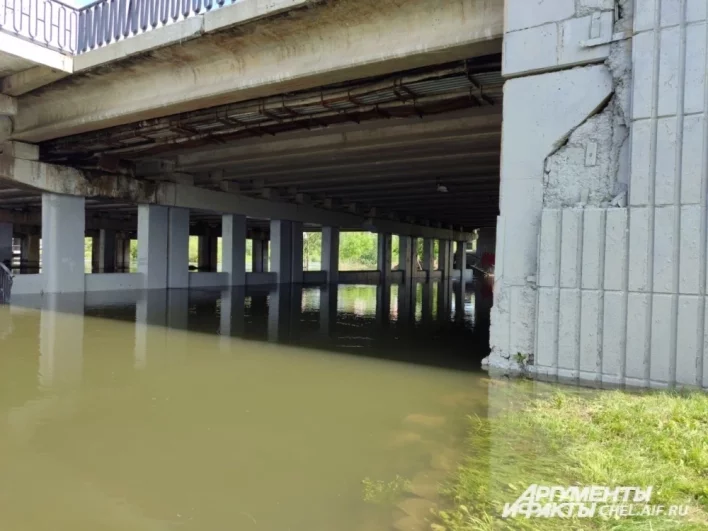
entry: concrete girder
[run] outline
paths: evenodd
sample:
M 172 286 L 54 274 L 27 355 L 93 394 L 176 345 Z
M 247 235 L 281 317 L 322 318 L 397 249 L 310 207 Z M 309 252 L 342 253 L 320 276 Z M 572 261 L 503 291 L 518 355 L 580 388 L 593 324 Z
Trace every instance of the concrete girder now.
M 94 176 L 73 168 L 0 156 L 0 180 L 31 187 L 39 191 L 90 198 L 100 198 L 123 201 L 139 204 L 149 204 L 205 210 L 226 214 L 240 214 L 261 219 L 282 219 L 307 223 L 316 223 L 324 226 L 343 227 L 405 235 L 455 240 L 472 240 L 474 234 L 410 224 L 385 219 L 371 218 L 354 214 L 319 208 L 310 205 L 274 201 L 168 182 L 143 181 L 128 177 L 103 174 Z
M 484 107 L 444 115 L 428 117 L 424 120 L 408 118 L 385 122 L 378 121 L 356 126 L 352 125 L 342 126 L 334 130 L 326 130 L 304 134 L 300 132 L 283 134 L 268 139 L 258 138 L 240 141 L 232 145 L 196 149 L 177 156 L 176 166 L 183 171 L 201 170 L 208 167 L 227 166 L 231 163 L 246 164 L 255 161 L 267 161 L 304 158 L 309 160 L 349 154 L 356 156 L 362 151 L 389 151 L 402 148 L 423 149 L 432 144 L 447 145 L 458 142 L 475 142 L 500 138 L 502 120 L 501 107 Z
M 20 96 L 13 138 L 35 142 L 171 114 L 436 64 L 500 52 L 503 27 L 503 2 L 481 2 L 474 0 L 451 0 L 442 4 L 437 0 L 413 0 L 403 3 L 396 0 L 369 2 L 344 0 L 319 4 L 286 17 L 276 17 L 232 31 L 204 35 L 176 46 L 167 46 L 113 65 L 98 75 L 80 75 L 56 82 L 43 90 L 42 98 Z M 105 98 L 109 92 L 120 92 L 120 98 Z M 287 70 L 283 69 L 283 58 L 287 58 Z M 237 8 L 233 6 L 215 13 Z

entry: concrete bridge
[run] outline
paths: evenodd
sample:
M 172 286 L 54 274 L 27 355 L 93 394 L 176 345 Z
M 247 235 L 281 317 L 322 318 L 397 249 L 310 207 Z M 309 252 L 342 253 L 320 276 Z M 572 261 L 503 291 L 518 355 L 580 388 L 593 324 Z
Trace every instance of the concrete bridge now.
M 23 293 L 339 281 L 338 246 L 340 231 L 363 230 L 379 233 L 379 270 L 364 276 L 378 282 L 454 281 L 466 273 L 453 270 L 453 251 L 461 264 L 471 241 L 481 250 L 497 249 L 489 367 L 509 370 L 522 360 L 539 376 L 590 380 L 606 384 L 708 387 L 708 354 L 706 350 L 706 203 L 708 195 L 708 111 L 706 2 L 702 0 L 415 0 L 251 0 L 178 3 L 173 0 L 105 0 L 77 11 L 50 0 L 8 0 L 0 26 L 0 130 L 4 142 L 0 165 L 0 260 L 14 237 L 22 239 L 23 258 L 38 263 L 41 236 L 41 273 L 18 275 L 14 288 Z M 322 272 L 302 272 L 302 230 L 323 231 Z M 188 235 L 200 235 L 205 272 L 190 273 L 187 263 Z M 139 273 L 111 273 L 125 265 L 126 242 L 138 239 Z M 97 274 L 84 274 L 84 236 L 93 236 Z M 399 271 L 391 271 L 390 236 L 400 236 Z M 223 271 L 215 272 L 212 258 L 218 236 L 223 247 Z M 252 272 L 245 271 L 245 239 L 254 239 Z M 423 272 L 416 269 L 417 238 L 424 238 Z M 438 267 L 434 268 L 433 240 L 440 240 Z M 39 5 L 50 15 L 33 20 Z M 263 253 L 270 246 L 270 271 Z

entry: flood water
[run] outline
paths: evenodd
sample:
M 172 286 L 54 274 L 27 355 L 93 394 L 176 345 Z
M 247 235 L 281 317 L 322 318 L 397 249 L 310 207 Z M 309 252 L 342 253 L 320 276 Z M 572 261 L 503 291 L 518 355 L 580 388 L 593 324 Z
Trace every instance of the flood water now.
M 181 290 L 15 298 L 12 306 L 0 306 L 0 529 L 16 531 L 191 530 L 355 531 L 387 529 L 414 511 L 369 502 L 363 484 L 406 478 L 423 498 L 455 465 L 469 414 L 486 415 L 487 383 L 478 370 L 487 342 L 489 300 L 472 286 L 449 292 L 438 285 L 417 285 L 414 293 L 398 286 L 281 287 L 277 289 Z

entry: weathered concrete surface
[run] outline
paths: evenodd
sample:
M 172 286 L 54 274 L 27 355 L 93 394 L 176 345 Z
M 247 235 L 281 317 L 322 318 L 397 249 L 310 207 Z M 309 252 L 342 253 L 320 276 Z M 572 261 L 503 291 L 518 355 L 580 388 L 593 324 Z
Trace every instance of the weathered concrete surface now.
M 539 243 L 543 205 L 562 207 L 609 204 L 626 179 L 627 165 L 619 161 L 627 158 L 627 113 L 630 59 L 625 44 L 595 46 L 589 55 L 580 40 L 607 35 L 608 39 L 626 23 L 626 18 L 612 24 L 612 14 L 605 3 L 576 5 L 573 0 L 544 0 L 542 7 L 530 9 L 530 4 L 515 0 L 507 3 L 504 74 L 518 76 L 505 84 L 500 214 L 497 229 L 495 302 L 492 312 L 491 342 L 492 353 L 487 362 L 492 368 L 517 369 L 519 358 L 531 362 L 540 356 L 542 362 L 557 368 L 559 362 L 556 354 L 546 357 L 544 336 L 539 332 L 549 319 L 557 324 L 562 312 L 556 301 L 549 316 L 536 308 L 543 308 L 537 288 L 539 265 L 550 259 L 550 250 Z M 549 40 L 547 51 L 521 45 L 517 40 L 536 31 L 564 36 Z M 578 64 L 590 64 L 603 61 L 607 64 L 567 69 Z M 583 29 L 587 18 L 595 21 L 596 27 Z M 561 235 L 558 231 L 548 238 L 560 241 Z M 564 329 L 573 337 L 573 325 Z
M 147 204 L 207 210 L 224 214 L 240 214 L 259 219 L 280 219 L 349 228 L 355 228 L 414 236 L 471 241 L 473 234 L 456 230 L 423 226 L 392 220 L 366 217 L 361 215 L 335 211 L 304 204 L 287 203 L 172 183 L 140 180 L 130 177 L 105 174 L 94 175 L 72 168 L 25 160 L 0 155 L 0 180 L 31 187 L 39 191 L 90 198 L 115 199 L 135 204 Z
M 706 84 L 708 24 L 705 2 L 664 3 L 637 1 L 636 19 L 632 17 L 632 2 L 620 0 L 622 18 L 614 23 L 614 38 L 602 69 L 611 74 L 611 96 L 595 116 L 591 112 L 554 151 L 545 155 L 534 147 L 537 162 L 544 160 L 544 180 L 533 184 L 538 199 L 524 215 L 542 223 L 538 240 L 535 229 L 520 235 L 521 219 L 513 217 L 505 196 L 505 172 L 517 162 L 516 146 L 503 137 L 502 214 L 499 221 L 500 239 L 496 249 L 503 254 L 503 265 L 497 263 L 498 279 L 492 329 L 493 354 L 488 361 L 490 366 L 513 368 L 517 351 L 531 361 L 529 371 L 543 377 L 593 380 L 600 384 L 651 387 L 683 386 L 708 388 L 706 285 L 708 163 L 708 88 Z M 565 84 L 576 69 L 515 80 L 522 83 L 558 75 Z M 519 235 L 537 254 L 519 255 Z M 595 7 L 584 2 L 584 11 L 612 7 L 599 1 Z M 572 1 L 546 0 L 545 4 L 571 7 Z M 567 85 L 561 85 L 563 97 L 555 101 L 564 106 Z M 535 15 L 555 16 L 558 12 L 538 10 Z M 510 255 L 521 267 L 510 271 Z M 517 99 L 506 98 L 505 113 Z M 627 39 L 633 21 L 634 38 Z
M 503 13 L 503 1 L 452 0 L 442 3 L 437 0 L 413 0 L 403 3 L 393 0 L 339 0 L 315 5 L 310 9 L 296 11 L 284 16 L 190 40 L 182 45 L 161 48 L 148 54 L 60 81 L 20 98 L 14 137 L 34 142 L 159 116 L 396 71 L 499 52 Z M 105 98 L 108 93 L 116 94 L 116 98 Z

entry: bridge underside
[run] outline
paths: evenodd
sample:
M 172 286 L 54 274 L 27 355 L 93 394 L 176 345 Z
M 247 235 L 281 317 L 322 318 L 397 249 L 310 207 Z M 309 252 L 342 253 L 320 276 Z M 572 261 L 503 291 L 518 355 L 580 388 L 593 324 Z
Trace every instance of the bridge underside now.
M 138 180 L 175 182 L 281 202 L 307 204 L 333 210 L 466 231 L 494 226 L 498 210 L 502 88 L 501 55 L 493 55 L 229 105 L 225 105 L 58 139 L 40 144 L 40 160 L 103 175 L 129 176 Z M 87 199 L 87 228 L 137 230 L 137 206 L 128 202 Z M 17 223 L 25 216 L 27 225 L 40 221 L 41 195 L 7 187 L 0 191 L 0 215 Z M 220 214 L 206 210 L 193 212 L 191 219 L 195 233 L 210 225 L 220 230 Z M 267 220 L 249 219 L 249 229 L 268 231 Z

